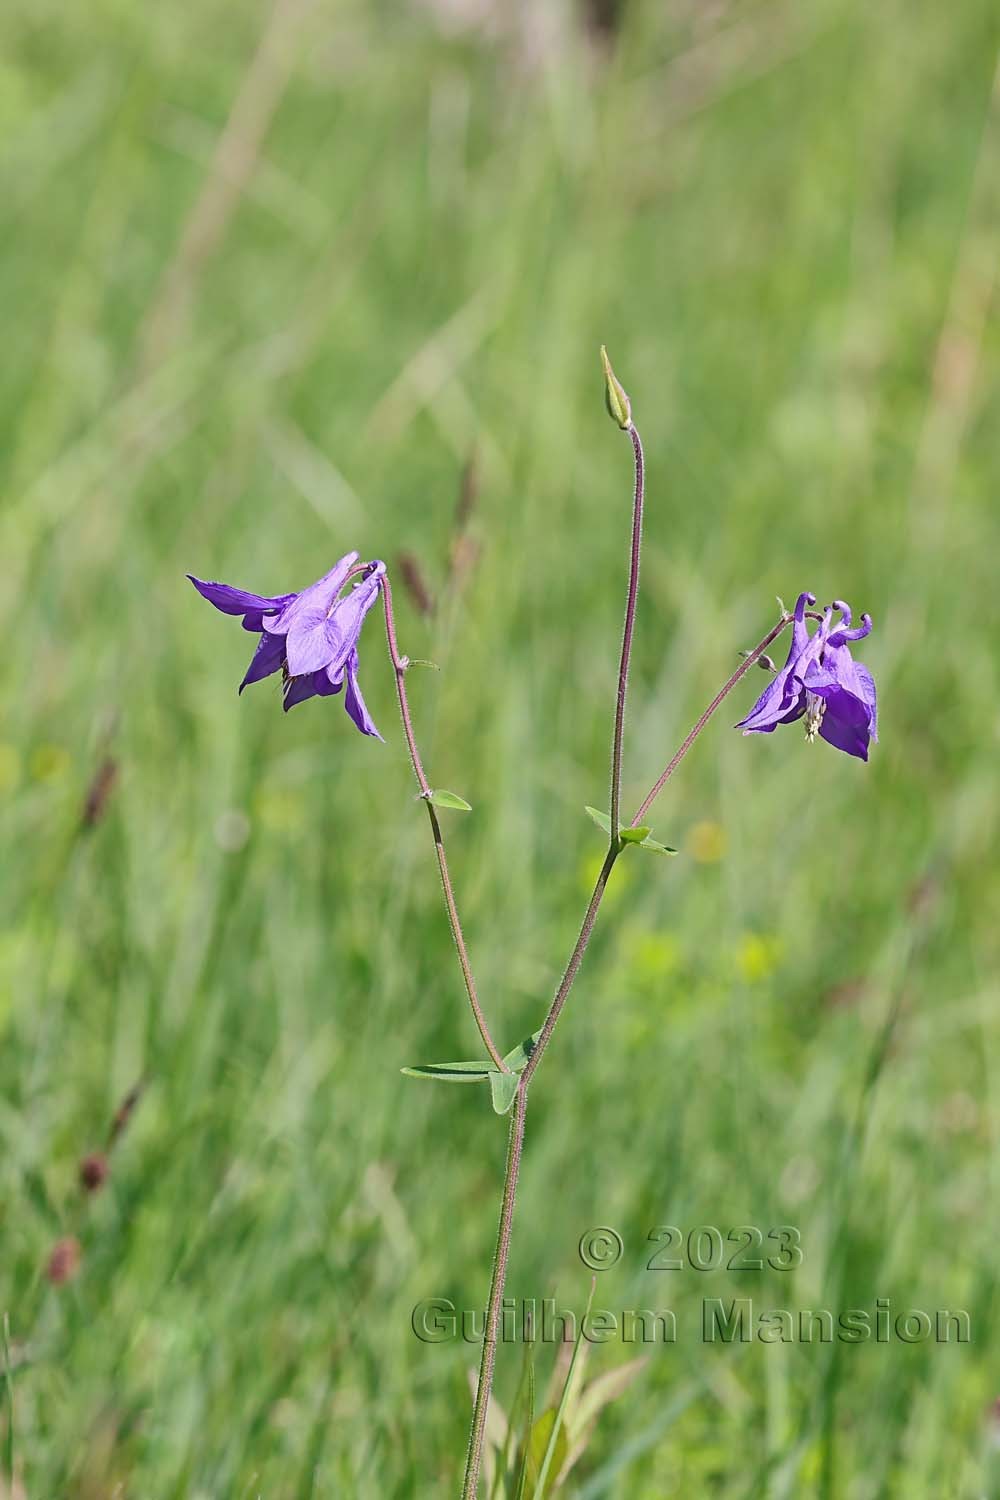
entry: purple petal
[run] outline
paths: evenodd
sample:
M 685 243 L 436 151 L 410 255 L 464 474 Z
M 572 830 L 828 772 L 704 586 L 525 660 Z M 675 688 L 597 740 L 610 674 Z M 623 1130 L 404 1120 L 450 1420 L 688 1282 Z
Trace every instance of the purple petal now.
M 844 628 L 850 624 L 851 613 L 848 609 L 841 627 L 829 636 L 830 644 L 838 648 L 849 642 L 855 642 L 868 636 L 872 630 L 872 620 L 869 614 L 863 615 L 861 625 L 852 629 Z
M 353 650 L 349 655 L 346 668 L 347 686 L 345 697 L 345 708 L 359 730 L 364 734 L 383 739 L 370 716 L 361 693 L 358 678 L 358 660 L 357 651 Z
M 335 685 L 330 682 L 325 671 L 319 670 L 307 675 L 290 679 L 286 686 L 283 697 L 283 707 L 286 712 L 292 707 L 314 696 L 330 696 L 338 693 L 343 685 L 342 680 Z
M 873 677 L 868 668 L 859 662 L 854 664 L 859 685 L 863 695 L 871 710 L 870 729 L 871 739 L 877 743 L 878 739 L 877 728 L 877 704 L 876 689 Z
M 287 595 L 272 597 L 258 595 L 217 582 L 202 580 L 193 575 L 187 574 L 190 580 L 199 592 L 220 611 L 231 615 L 244 614 L 254 611 L 262 612 L 280 610 L 291 596 Z
M 358 560 L 358 552 L 349 552 L 337 562 L 331 570 L 315 583 L 292 597 L 290 601 L 268 628 L 275 634 L 286 634 L 293 628 L 300 624 L 304 627 L 322 620 L 327 616 L 346 580 L 351 568 Z
M 820 665 L 812 665 L 804 677 L 807 690 L 827 700 L 827 712 L 833 710 L 838 718 L 864 726 L 867 730 L 872 718 L 874 685 L 866 671 L 868 682 L 863 684 L 847 646 L 833 646 L 828 643 Z
M 805 608 L 816 603 L 815 595 L 809 591 L 804 591 L 798 597 L 793 615 L 792 636 L 789 650 L 784 667 L 776 680 L 780 679 L 785 671 L 791 668 L 809 646 L 810 640 L 808 625 L 805 619 Z
M 278 611 L 265 612 L 257 611 L 252 611 L 245 614 L 242 623 L 243 629 L 250 632 L 260 632 L 267 624 L 268 628 L 278 616 L 281 607 L 294 598 L 294 594 L 276 596 L 275 602 L 278 607 Z
M 285 653 L 285 641 L 283 637 L 276 637 L 264 631 L 244 678 L 238 690 L 241 694 L 246 686 L 263 679 L 281 668 Z
M 803 709 L 799 706 L 804 695 L 792 676 L 793 663 L 788 663 L 777 676 L 768 684 L 747 716 L 734 727 L 743 729 L 745 734 L 771 731 L 781 722 L 785 722 L 789 716 L 797 716 Z
M 798 596 L 793 617 L 792 637 L 786 661 L 783 667 L 763 691 L 748 715 L 734 727 L 743 729 L 744 734 L 772 731 L 778 723 L 790 722 L 800 717 L 804 710 L 803 688 L 800 679 L 808 663 L 817 653 L 823 642 L 822 627 L 810 638 L 805 615 L 806 607 L 815 603 L 815 595 L 807 590 Z
M 822 738 L 835 747 L 848 754 L 867 761 L 869 737 L 867 727 L 861 727 L 838 717 L 828 704 L 819 727 L 819 733 Z
M 335 602 L 325 615 L 317 618 L 311 613 L 303 618 L 295 620 L 288 634 L 288 658 L 290 670 L 296 675 L 326 666 L 333 676 L 342 669 L 358 640 L 364 618 L 377 599 L 385 569 L 383 563 L 375 563 L 372 571 L 343 599 Z
M 286 636 L 289 670 L 296 677 L 324 669 L 335 654 L 335 647 L 330 641 L 330 623 L 324 614 L 317 618 L 310 616 L 296 623 Z
M 830 636 L 823 654 L 822 663 L 811 667 L 806 677 L 807 689 L 825 701 L 825 707 L 819 730 L 820 736 L 842 751 L 867 762 L 869 740 L 876 721 L 875 685 L 868 670 L 853 661 L 849 648 L 844 644 L 833 644 L 835 636 Z

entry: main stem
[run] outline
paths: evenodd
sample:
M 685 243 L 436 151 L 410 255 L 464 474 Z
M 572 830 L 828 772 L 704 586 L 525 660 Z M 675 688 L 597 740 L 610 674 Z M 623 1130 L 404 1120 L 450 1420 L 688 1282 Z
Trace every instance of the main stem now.
M 467 1454 L 466 1468 L 462 1494 L 463 1500 L 476 1500 L 486 1421 L 493 1382 L 499 1320 L 505 1285 L 516 1193 L 523 1143 L 527 1097 L 522 1081 L 515 1096 L 509 1135 L 502 1203 L 499 1219 L 489 1300 L 477 1388 Z
M 642 443 L 637 428 L 630 423 L 628 430 L 633 445 L 635 475 L 629 579 L 617 691 L 612 754 L 610 801 L 610 815 L 613 840 L 618 837 L 622 768 L 622 749 L 626 700 L 630 660 L 638 594 L 644 493 L 644 463 Z
M 394 671 L 401 717 L 414 772 L 429 818 L 447 911 L 471 1009 L 484 1044 L 495 1066 L 502 1072 L 510 1072 L 492 1037 L 480 1003 L 459 917 L 445 852 L 443 837 L 435 808 L 429 799 L 431 792 L 418 750 L 405 685 L 405 674 L 408 664 L 400 655 L 397 644 L 390 583 L 387 576 L 382 577 L 382 593 L 388 648 Z
M 469 1442 L 462 1500 L 476 1500 L 485 1426 L 493 1379 L 499 1318 L 503 1298 L 523 1140 L 528 1088 L 541 1056 L 548 1044 L 589 942 L 609 876 L 620 851 L 617 838 L 606 856 L 600 871 L 575 945 L 533 1052 L 521 1077 L 513 1108 L 514 1112 L 509 1139 L 506 1170 L 477 1390 Z
M 622 847 L 616 830 L 599 873 L 573 951 L 552 1002 L 537 1043 L 522 1074 L 516 1096 L 507 1153 L 506 1168 L 480 1368 L 461 1500 L 476 1500 L 488 1406 L 492 1390 L 499 1319 L 503 1300 L 523 1142 L 528 1089 L 550 1040 L 589 943 L 609 878 Z M 635 827 L 720 705 L 753 664 L 790 623 L 791 616 L 785 615 L 747 656 L 694 725 L 629 824 Z M 637 465 L 641 465 L 641 446 L 637 450 Z

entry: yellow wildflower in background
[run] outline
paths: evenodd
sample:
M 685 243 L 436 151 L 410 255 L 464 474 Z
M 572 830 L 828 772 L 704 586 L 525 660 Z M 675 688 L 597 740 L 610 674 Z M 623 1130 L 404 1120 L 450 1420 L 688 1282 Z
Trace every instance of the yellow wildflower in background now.
M 29 763 L 30 774 L 35 779 L 41 781 L 51 781 L 59 779 L 68 772 L 71 762 L 71 757 L 63 747 L 52 744 L 42 744 L 33 751 Z
M 727 847 L 727 838 L 722 825 L 712 820 L 703 820 L 694 824 L 688 832 L 685 842 L 685 849 L 696 862 L 705 864 L 717 862 L 724 857 Z
M 783 953 L 783 942 L 776 934 L 768 936 L 754 933 L 745 933 L 739 942 L 736 955 L 737 967 L 741 977 L 747 982 L 759 982 L 770 977 L 778 969 Z

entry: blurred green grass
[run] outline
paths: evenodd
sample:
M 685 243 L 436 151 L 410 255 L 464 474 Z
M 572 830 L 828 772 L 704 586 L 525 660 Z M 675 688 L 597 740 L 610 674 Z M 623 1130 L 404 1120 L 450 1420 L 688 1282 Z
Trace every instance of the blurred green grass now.
M 603 799 L 631 493 L 628 448 L 602 414 L 597 347 L 607 341 L 648 447 L 649 513 L 626 767 L 628 801 L 637 800 L 736 659 L 801 587 L 872 612 L 883 741 L 867 769 L 789 734 L 751 743 L 717 722 L 656 809 L 655 828 L 684 858 L 628 861 L 532 1099 L 509 1292 L 582 1307 L 590 1283 L 575 1246 L 591 1223 L 617 1226 L 627 1253 L 598 1285 L 603 1307 L 673 1306 L 685 1331 L 601 1423 L 574 1492 L 591 1497 L 976 1497 L 1000 1492 L 988 1466 L 996 1372 L 997 779 L 996 579 L 1000 388 L 994 289 L 1000 233 L 1000 116 L 993 82 L 1000 22 L 993 3 L 626 4 L 616 45 L 600 49 L 560 7 L 498 8 L 496 24 L 445 24 L 462 6 L 376 4 L 14 5 L 3 15 L 0 432 L 6 707 L 0 739 L 0 1298 L 16 1357 L 14 1459 L 29 1496 L 452 1495 L 466 1436 L 470 1345 L 422 1346 L 408 1322 L 418 1298 L 485 1301 L 505 1134 L 478 1090 L 441 1090 L 400 1079 L 400 1065 L 475 1051 L 375 623 L 363 642 L 364 691 L 389 744 L 362 743 L 335 702 L 282 715 L 269 684 L 235 699 L 248 640 L 193 596 L 185 570 L 269 591 L 300 587 L 342 552 L 416 557 L 443 605 L 430 623 L 402 604 L 401 648 L 443 666 L 410 682 L 431 777 L 475 804 L 447 825 L 464 920 L 490 1016 L 506 1045 L 538 1025 L 578 922 L 601 841 L 581 809 Z M 745 1291 L 737 1275 L 644 1272 L 652 1227 L 798 1224 L 804 1265 L 754 1284 L 763 1306 L 967 1307 L 971 1345 L 706 1348 L 695 1335 L 701 1298 Z M 102 1193 L 83 1212 L 75 1168 L 140 1075 L 149 1085 Z M 462 591 L 448 590 L 456 501 L 472 463 L 476 562 Z M 81 833 L 79 808 L 104 753 L 121 768 L 105 817 Z M 54 1241 L 72 1232 L 84 1246 L 81 1275 L 57 1288 L 43 1274 Z M 518 1358 L 505 1350 L 498 1393 L 508 1399 Z M 632 1354 L 614 1345 L 591 1356 L 598 1370 Z

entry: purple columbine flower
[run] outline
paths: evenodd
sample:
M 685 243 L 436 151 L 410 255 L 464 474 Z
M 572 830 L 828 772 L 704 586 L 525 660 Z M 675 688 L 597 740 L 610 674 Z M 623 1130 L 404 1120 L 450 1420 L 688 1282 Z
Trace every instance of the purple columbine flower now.
M 284 681 L 283 704 L 285 711 L 313 696 L 330 696 L 345 688 L 345 708 L 360 732 L 382 739 L 366 708 L 359 686 L 357 644 L 365 616 L 378 597 L 386 565 L 377 560 L 367 564 L 363 577 L 345 597 L 339 597 L 358 559 L 358 552 L 347 553 L 323 578 L 301 592 L 268 597 L 187 575 L 198 591 L 221 612 L 243 616 L 243 628 L 262 636 L 238 691 L 280 670 Z
M 849 643 L 865 638 L 872 630 L 871 616 L 863 615 L 860 626 L 851 629 L 852 611 L 846 603 L 836 600 L 827 609 L 810 637 L 805 608 L 816 603 L 814 594 L 806 592 L 799 595 L 793 616 L 792 641 L 785 665 L 768 685 L 748 715 L 736 726 L 746 733 L 771 733 L 780 724 L 792 722 L 805 715 L 806 739 L 811 742 L 817 734 L 842 751 L 867 761 L 869 741 L 877 741 L 877 708 L 875 683 L 868 668 L 852 659 Z M 842 615 L 838 626 L 831 628 L 834 610 Z

